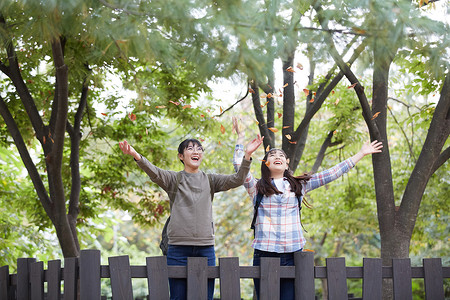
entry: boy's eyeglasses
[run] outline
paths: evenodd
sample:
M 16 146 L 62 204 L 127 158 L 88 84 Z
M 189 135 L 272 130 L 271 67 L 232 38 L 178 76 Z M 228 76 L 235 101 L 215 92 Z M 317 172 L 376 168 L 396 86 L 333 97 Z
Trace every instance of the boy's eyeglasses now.
M 203 152 L 203 148 L 201 147 L 194 147 L 190 146 L 186 148 L 187 151 L 192 152 L 194 151 L 199 152 Z

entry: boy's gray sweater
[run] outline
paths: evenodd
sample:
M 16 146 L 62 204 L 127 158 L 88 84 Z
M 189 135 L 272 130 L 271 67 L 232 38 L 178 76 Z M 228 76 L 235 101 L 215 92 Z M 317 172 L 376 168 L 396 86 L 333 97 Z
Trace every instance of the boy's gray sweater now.
M 147 173 L 151 180 L 157 184 L 168 193 L 170 201 L 171 213 L 171 218 L 168 227 L 168 236 L 170 245 L 208 246 L 214 245 L 214 225 L 212 215 L 212 208 L 211 189 L 214 193 L 227 190 L 241 186 L 244 182 L 250 168 L 250 160 L 243 159 L 241 166 L 237 173 L 229 175 L 214 174 L 210 174 L 211 180 L 211 187 L 209 182 L 208 175 L 202 171 L 195 173 L 179 172 L 181 174 L 177 192 L 173 193 L 173 188 L 177 181 L 177 172 L 160 169 L 152 164 L 143 156 L 137 163 L 139 167 Z

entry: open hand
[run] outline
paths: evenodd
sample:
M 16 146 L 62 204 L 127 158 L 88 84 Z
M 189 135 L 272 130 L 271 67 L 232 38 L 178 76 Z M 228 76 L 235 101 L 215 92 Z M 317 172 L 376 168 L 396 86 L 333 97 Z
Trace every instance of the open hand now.
M 126 154 L 133 156 L 136 160 L 139 160 L 140 158 L 140 156 L 132 146 L 125 140 L 123 142 L 119 142 L 119 146 L 123 153 Z
M 370 154 L 382 152 L 383 145 L 382 142 L 377 142 L 379 141 L 375 140 L 370 143 L 368 140 L 364 145 L 363 145 L 360 151 L 364 156 Z
M 248 160 L 250 158 L 253 152 L 257 150 L 257 148 L 263 143 L 264 135 L 262 138 L 258 133 L 257 137 L 247 144 L 247 146 L 245 152 L 246 152 L 245 156 Z

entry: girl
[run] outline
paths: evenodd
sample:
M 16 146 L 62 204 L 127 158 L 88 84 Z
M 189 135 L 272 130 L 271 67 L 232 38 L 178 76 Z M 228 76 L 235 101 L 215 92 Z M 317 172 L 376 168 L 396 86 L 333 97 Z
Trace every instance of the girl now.
M 293 176 L 288 166 L 289 160 L 282 149 L 272 149 L 266 153 L 261 165 L 261 179 L 257 181 L 249 171 L 244 185 L 255 205 L 258 194 L 262 195 L 261 201 L 256 213 L 255 236 L 252 245 L 254 249 L 253 266 L 260 266 L 260 257 L 279 257 L 281 266 L 294 266 L 294 253 L 303 249 L 306 241 L 303 235 L 299 213 L 299 204 L 306 193 L 335 180 L 347 172 L 366 155 L 381 152 L 382 143 L 375 140 L 371 143 L 365 143 L 359 152 L 350 158 L 329 169 L 319 173 L 311 175 Z M 286 300 L 295 298 L 294 293 L 294 279 L 280 279 L 280 299 Z M 243 158 L 243 147 L 241 143 L 243 136 L 238 128 L 236 119 L 232 119 L 238 136 L 233 161 L 234 166 L 237 171 Z M 257 297 L 259 300 L 259 279 L 254 280 Z

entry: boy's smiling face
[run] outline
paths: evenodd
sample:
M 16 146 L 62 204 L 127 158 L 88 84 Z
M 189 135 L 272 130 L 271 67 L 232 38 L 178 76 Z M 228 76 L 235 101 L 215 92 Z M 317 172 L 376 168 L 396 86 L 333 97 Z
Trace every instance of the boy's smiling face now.
M 190 142 L 187 147 L 183 150 L 183 154 L 178 154 L 179 159 L 183 161 L 185 169 L 186 172 L 191 173 L 196 173 L 198 170 L 202 161 L 203 157 L 203 149 L 202 147 L 191 142 Z

